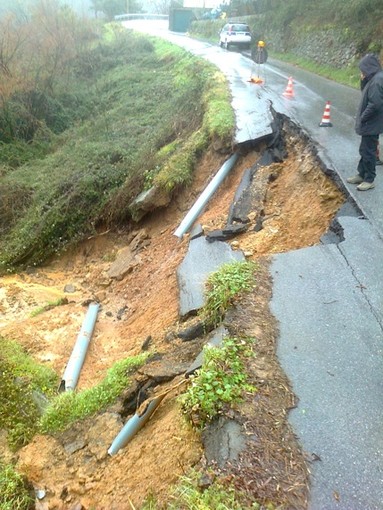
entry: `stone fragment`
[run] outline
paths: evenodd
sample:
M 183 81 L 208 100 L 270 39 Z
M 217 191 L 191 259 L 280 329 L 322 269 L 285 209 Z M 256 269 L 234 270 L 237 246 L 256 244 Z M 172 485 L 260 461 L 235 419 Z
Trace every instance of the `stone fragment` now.
M 67 443 L 63 445 L 65 452 L 70 455 L 84 448 L 86 445 L 84 438 L 78 438 L 73 441 L 74 442 Z
M 72 293 L 76 292 L 77 289 L 76 288 L 73 284 L 66 284 L 64 287 L 64 292 L 67 293 Z
M 194 324 L 179 332 L 177 336 L 183 340 L 184 341 L 189 341 L 194 339 L 200 336 L 203 336 L 204 332 L 204 325 L 202 321 L 198 321 L 198 322 Z

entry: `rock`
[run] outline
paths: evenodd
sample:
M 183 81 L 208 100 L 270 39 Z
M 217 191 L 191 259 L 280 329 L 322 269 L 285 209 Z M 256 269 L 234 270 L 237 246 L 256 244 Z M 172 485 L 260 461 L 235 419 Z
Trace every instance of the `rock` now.
M 199 224 L 196 224 L 192 229 L 190 233 L 190 239 L 195 239 L 203 235 L 204 233 L 203 227 Z
M 128 311 L 128 307 L 127 306 L 123 306 L 125 307 L 120 308 L 117 313 L 117 316 L 116 316 L 118 320 L 121 320 L 122 317 L 125 313 L 127 309 Z
M 177 376 L 186 372 L 189 363 L 185 363 L 170 361 L 161 360 L 161 361 L 148 364 L 143 367 L 137 372 L 148 377 L 158 383 L 169 381 L 173 379 Z
M 203 490 L 207 489 L 208 488 L 213 484 L 214 480 L 214 475 L 211 473 L 204 472 L 198 481 L 198 487 Z
M 106 296 L 106 292 L 104 291 L 100 291 L 96 293 L 95 292 L 95 297 L 96 301 L 100 303 L 101 302 L 105 300 Z
M 115 437 L 121 429 L 121 421 L 117 414 L 105 413 L 98 416 L 96 416 L 86 436 L 89 451 L 95 456 L 97 460 L 101 460 L 107 457 L 107 451 Z
M 76 292 L 77 289 L 76 288 L 73 284 L 66 284 L 64 287 L 64 293 L 72 293 Z
M 129 205 L 129 209 L 131 213 L 133 220 L 137 222 L 141 220 L 147 213 L 152 211 L 160 207 L 164 207 L 169 205 L 171 198 L 171 194 L 166 190 L 161 188 L 154 186 L 148 190 L 144 191 L 137 196 Z
M 135 235 L 131 242 L 130 241 L 129 247 L 132 252 L 136 252 L 139 251 L 149 245 L 151 241 L 148 233 L 146 229 L 142 229 Z
M 224 417 L 220 417 L 208 426 L 204 431 L 202 435 L 206 458 L 209 464 L 216 463 L 218 467 L 223 468 L 227 462 L 236 461 L 240 453 L 244 448 L 246 443 L 242 430 L 241 425 L 235 421 Z
M 232 224 L 227 226 L 221 230 L 216 230 L 209 232 L 206 236 L 206 240 L 209 242 L 220 241 L 224 241 L 232 238 L 239 234 L 247 231 L 247 226 L 243 224 Z
M 70 455 L 84 448 L 86 445 L 84 438 L 77 438 L 72 442 L 64 444 L 63 445 L 65 452 Z
M 43 489 L 35 489 L 35 495 L 38 500 L 40 500 L 44 499 L 46 495 L 46 491 Z
M 177 334 L 173 331 L 170 331 L 166 333 L 164 340 L 168 343 L 176 339 L 177 338 Z
M 68 510 L 85 510 L 85 508 L 80 502 L 76 502 L 74 505 L 70 506 Z
M 203 336 L 205 331 L 204 329 L 204 325 L 202 321 L 198 321 L 198 322 L 183 330 L 179 332 L 177 336 L 183 340 L 184 341 L 189 341 L 194 339 L 200 336 Z
M 142 352 L 143 351 L 147 351 L 149 348 L 152 342 L 152 337 L 149 335 L 143 343 L 141 347 Z
M 130 247 L 126 247 L 120 251 L 117 255 L 116 260 L 113 262 L 108 271 L 108 277 L 116 279 L 122 278 L 130 271 L 131 271 L 135 262 L 135 256 Z

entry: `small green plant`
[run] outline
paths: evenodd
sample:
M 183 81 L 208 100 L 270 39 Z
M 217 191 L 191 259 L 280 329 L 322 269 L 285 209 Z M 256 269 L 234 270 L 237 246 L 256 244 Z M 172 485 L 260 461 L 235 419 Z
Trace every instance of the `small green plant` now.
M 43 433 L 52 433 L 56 431 L 64 430 L 67 426 L 75 421 L 82 419 L 104 409 L 118 397 L 124 388 L 128 385 L 129 379 L 129 374 L 135 369 L 142 365 L 148 357 L 148 353 L 144 353 L 137 356 L 124 359 L 115 363 L 113 367 L 109 369 L 104 380 L 93 388 L 87 389 L 80 392 L 69 391 L 61 394 L 51 401 L 40 421 L 39 430 Z
M 202 368 L 196 372 L 196 375 L 191 376 L 191 384 L 187 390 L 180 398 L 181 406 L 183 410 L 190 418 L 194 425 L 201 427 L 221 413 L 227 406 L 241 401 L 243 392 L 254 392 L 256 388 L 248 384 L 248 380 L 243 359 L 252 355 L 251 344 L 251 338 L 225 338 L 222 348 L 205 346 L 204 351 L 204 360 Z
M 64 297 L 65 298 L 60 298 L 54 301 L 48 302 L 47 304 L 32 311 L 30 315 L 32 317 L 34 317 L 42 313 L 58 306 L 62 306 L 63 305 L 68 304 L 68 299 Z
M 34 500 L 31 496 L 29 491 L 22 476 L 16 472 L 11 465 L 0 464 L 0 506 L 1 510 L 31 510 L 34 506 Z
M 201 318 L 205 324 L 214 327 L 221 323 L 227 310 L 237 296 L 244 291 L 250 291 L 254 282 L 254 273 L 256 269 L 256 265 L 251 262 L 232 262 L 234 263 L 224 264 L 220 269 L 209 276 L 206 287 L 206 302 L 200 313 Z
M 218 481 L 213 481 L 208 488 L 201 490 L 198 486 L 200 475 L 197 471 L 193 470 L 188 474 L 181 477 L 178 484 L 174 488 L 169 502 L 164 507 L 158 503 L 153 495 L 148 496 L 141 510 L 224 510 L 258 510 L 262 507 L 256 502 L 253 502 L 251 506 L 244 506 L 240 503 L 240 499 L 234 488 L 225 486 Z

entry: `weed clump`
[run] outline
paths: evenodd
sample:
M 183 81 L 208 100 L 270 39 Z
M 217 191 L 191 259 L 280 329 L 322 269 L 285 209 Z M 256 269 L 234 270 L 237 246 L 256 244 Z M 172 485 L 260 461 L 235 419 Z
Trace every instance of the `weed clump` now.
M 205 325 L 212 327 L 216 327 L 221 323 L 228 308 L 233 304 L 234 300 L 241 292 L 250 291 L 255 281 L 254 272 L 257 266 L 251 262 L 234 262 L 225 264 L 217 271 L 211 274 L 208 279 L 206 285 L 206 303 L 199 313 Z
M 220 414 L 230 405 L 241 402 L 243 392 L 254 392 L 256 388 L 247 383 L 248 378 L 245 369 L 244 359 L 252 355 L 251 344 L 252 340 L 248 338 L 226 338 L 221 348 L 217 347 L 205 346 L 204 351 L 204 361 L 202 367 L 191 378 L 191 385 L 180 398 L 182 408 L 194 425 L 200 428 Z
M 165 505 L 167 510 L 188 510 L 192 509 L 199 510 L 206 510 L 210 509 L 219 510 L 260 510 L 261 506 L 257 502 L 253 502 L 251 506 L 243 506 L 240 501 L 240 496 L 233 487 L 224 485 L 218 480 L 214 480 L 213 483 L 203 490 L 199 487 L 201 476 L 196 470 L 192 470 L 186 475 L 182 476 L 177 484 L 173 489 L 169 502 Z M 157 503 L 155 497 L 150 495 L 144 503 L 141 510 L 158 510 L 166 508 Z

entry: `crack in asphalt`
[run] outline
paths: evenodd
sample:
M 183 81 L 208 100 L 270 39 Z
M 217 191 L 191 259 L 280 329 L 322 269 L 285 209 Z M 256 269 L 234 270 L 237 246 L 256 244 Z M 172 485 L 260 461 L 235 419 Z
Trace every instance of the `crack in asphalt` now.
M 364 291 L 368 289 L 364 285 L 358 278 L 354 269 L 343 250 L 341 248 L 341 243 L 335 245 L 336 246 L 347 265 L 350 269 L 353 277 L 358 283 L 356 287 L 360 289 L 361 294 L 367 303 L 370 309 L 372 314 L 375 318 L 383 334 L 383 322 L 374 306 L 373 305 L 370 300 L 367 293 Z

